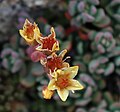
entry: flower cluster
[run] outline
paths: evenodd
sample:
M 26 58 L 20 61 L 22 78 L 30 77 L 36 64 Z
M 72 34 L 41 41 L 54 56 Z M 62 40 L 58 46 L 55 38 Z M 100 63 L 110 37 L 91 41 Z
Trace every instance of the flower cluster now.
M 50 80 L 49 85 L 44 87 L 42 92 L 45 99 L 51 99 L 51 98 L 53 95 L 55 90 L 57 90 L 58 94 L 60 97 L 62 101 L 66 101 L 67 98 L 69 94 L 69 90 L 71 90 L 73 93 L 75 89 L 76 90 L 80 90 L 84 88 L 82 84 L 80 84 L 77 80 L 73 79 L 77 74 L 78 70 L 78 66 L 76 66 L 70 67 L 69 63 L 65 62 L 65 60 L 70 57 L 68 57 L 63 60 L 64 57 L 67 52 L 67 50 L 66 49 L 62 51 L 58 56 L 55 52 L 59 51 L 59 42 L 57 41 L 55 32 L 53 26 L 51 29 L 51 34 L 50 34 L 47 36 L 43 36 L 43 35 L 40 31 L 36 23 L 33 24 L 26 19 L 22 30 L 20 30 L 20 34 L 24 39 L 29 46 L 30 46 L 28 52 L 29 55 L 34 62 L 36 62 L 40 61 L 40 62 L 44 67 L 47 73 Z

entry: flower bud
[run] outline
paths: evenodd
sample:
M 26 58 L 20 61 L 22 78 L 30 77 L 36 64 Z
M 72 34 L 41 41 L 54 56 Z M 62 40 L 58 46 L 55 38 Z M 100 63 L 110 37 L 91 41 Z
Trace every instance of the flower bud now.
M 48 89 L 47 86 L 44 86 L 42 91 L 43 97 L 43 98 L 47 99 L 51 99 L 51 98 L 53 95 L 54 91 Z

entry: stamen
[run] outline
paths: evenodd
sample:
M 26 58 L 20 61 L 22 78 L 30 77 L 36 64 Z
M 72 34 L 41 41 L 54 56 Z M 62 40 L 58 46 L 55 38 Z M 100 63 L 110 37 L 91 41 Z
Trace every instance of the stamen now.
M 64 62 L 68 59 L 72 58 L 69 56 L 68 56 L 62 61 Z

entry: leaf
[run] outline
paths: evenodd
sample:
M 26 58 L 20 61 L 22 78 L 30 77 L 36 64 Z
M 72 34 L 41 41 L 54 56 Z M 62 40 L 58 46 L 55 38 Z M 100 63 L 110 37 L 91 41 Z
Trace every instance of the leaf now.
M 113 63 L 109 63 L 109 64 L 105 70 L 104 75 L 107 76 L 113 73 L 115 68 Z
M 34 76 L 30 74 L 26 75 L 28 76 L 22 77 L 20 78 L 20 82 L 23 86 L 27 88 L 31 88 L 35 83 L 36 81 Z

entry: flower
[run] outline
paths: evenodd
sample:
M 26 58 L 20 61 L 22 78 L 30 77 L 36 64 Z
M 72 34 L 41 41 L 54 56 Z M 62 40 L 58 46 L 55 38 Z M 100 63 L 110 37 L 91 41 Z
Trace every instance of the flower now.
M 36 39 L 36 37 L 41 35 L 39 28 L 38 28 L 36 23 L 33 24 L 31 23 L 26 19 L 23 27 L 23 30 L 19 30 L 20 34 L 25 40 L 27 43 L 27 44 L 32 45 L 36 45 L 37 43 L 35 37 Z
M 62 101 L 66 101 L 67 98 L 69 94 L 69 90 L 70 90 L 74 92 L 74 90 L 80 90 L 84 88 L 83 85 L 81 85 L 78 81 L 73 79 L 77 74 L 78 70 L 78 66 L 74 66 L 72 67 L 71 67 L 63 69 L 59 69 L 52 74 L 51 73 L 52 78 L 49 83 L 48 85 L 48 89 L 51 90 L 57 90 L 58 94 L 60 97 Z
M 41 51 L 48 55 L 54 52 L 59 50 L 59 43 L 56 39 L 55 36 L 56 36 L 53 26 L 51 29 L 51 34 L 46 37 L 39 36 L 39 38 L 37 35 L 36 40 L 40 45 L 35 49 Z
M 69 67 L 69 63 L 65 62 L 65 60 L 63 60 L 64 55 L 68 52 L 67 51 L 66 49 L 64 50 L 58 55 L 56 53 L 52 53 L 51 55 L 47 57 L 47 61 L 44 66 L 45 66 L 45 67 L 48 72 L 48 73 L 53 72 L 58 69 L 65 68 L 65 67 Z M 68 56 L 66 59 L 69 58 Z
M 47 99 L 51 99 L 52 95 L 53 97 L 54 91 L 48 89 L 47 86 L 44 86 L 42 91 L 43 97 L 43 98 Z

